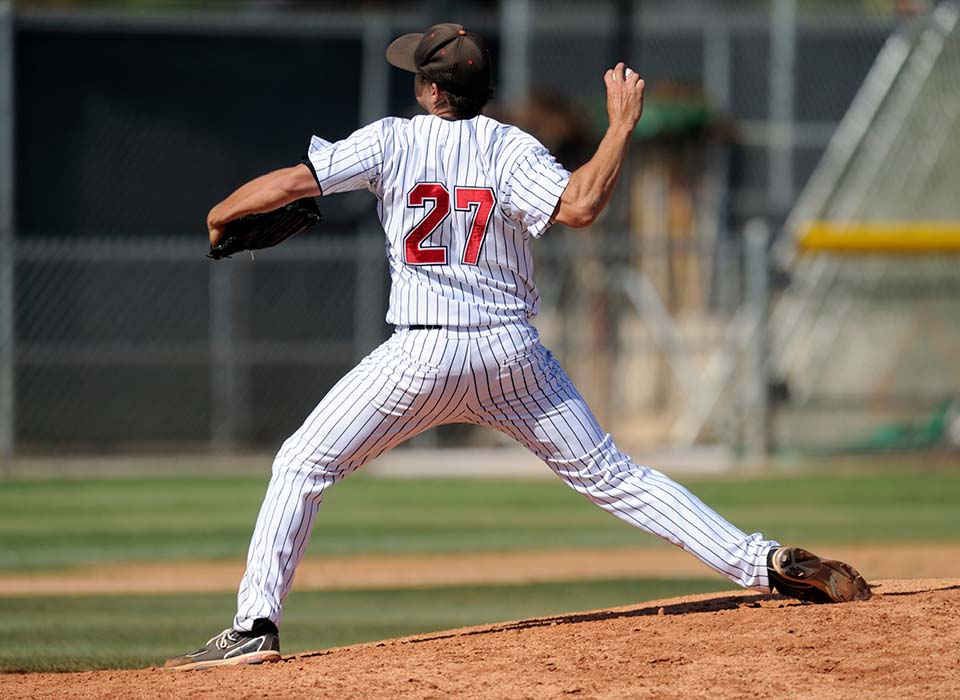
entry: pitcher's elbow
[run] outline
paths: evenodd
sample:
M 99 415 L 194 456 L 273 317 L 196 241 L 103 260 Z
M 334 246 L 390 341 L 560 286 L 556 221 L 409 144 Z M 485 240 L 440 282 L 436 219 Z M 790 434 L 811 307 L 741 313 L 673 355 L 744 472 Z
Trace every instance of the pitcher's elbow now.
M 586 203 L 580 203 L 574 207 L 571 213 L 571 221 L 568 225 L 574 228 L 584 228 L 589 226 L 595 222 L 601 211 L 599 206 L 591 202 Z
M 301 164 L 282 171 L 275 184 L 279 190 L 283 193 L 285 198 L 291 200 L 309 196 L 319 196 L 320 191 L 312 172 L 307 166 Z
M 562 200 L 553 219 L 556 222 L 572 228 L 583 228 L 588 226 L 594 222 L 599 214 L 600 209 L 592 203 L 584 200 Z

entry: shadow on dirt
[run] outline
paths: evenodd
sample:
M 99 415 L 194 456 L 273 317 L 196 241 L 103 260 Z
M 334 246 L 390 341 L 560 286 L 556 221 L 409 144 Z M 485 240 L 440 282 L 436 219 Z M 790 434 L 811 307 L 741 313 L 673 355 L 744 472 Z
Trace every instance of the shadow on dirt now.
M 884 597 L 905 596 L 912 596 L 926 593 L 944 591 L 960 590 L 960 585 L 947 586 L 947 587 L 927 589 L 912 591 L 905 591 L 884 593 L 881 586 L 877 586 L 873 587 L 874 592 Z
M 788 606 L 809 605 L 791 598 L 775 594 L 731 595 L 727 594 L 703 600 L 663 605 L 654 603 L 631 609 L 615 611 L 601 611 L 585 613 L 575 613 L 510 622 L 467 631 L 417 636 L 390 643 L 405 644 L 416 644 L 455 638 L 498 634 L 529 629 L 659 615 L 667 616 L 714 612 L 744 608 L 759 608 L 762 602 L 781 601 Z M 935 592 L 960 590 L 960 584 L 944 587 L 884 593 L 881 586 L 875 586 L 874 590 L 880 597 L 913 596 Z M 300 654 L 289 660 L 325 656 L 336 651 L 332 649 Z M 381 642 L 376 646 L 386 646 L 388 642 Z
M 791 600 L 778 595 L 766 594 L 759 594 L 748 596 L 724 596 L 700 601 L 663 605 L 653 605 L 627 610 L 578 613 L 519 621 L 490 628 L 465 632 L 459 634 L 418 637 L 407 641 L 416 643 L 456 636 L 467 636 L 492 634 L 543 627 L 659 615 L 662 608 L 664 615 L 680 615 L 737 609 L 743 607 L 759 607 L 760 601 L 779 600 Z
M 665 605 L 650 605 L 629 610 L 577 613 L 518 621 L 470 631 L 418 636 L 403 640 L 399 644 L 416 644 L 460 637 L 498 634 L 526 629 L 649 616 L 665 615 L 681 615 L 732 610 L 745 607 L 760 607 L 761 601 L 783 601 L 789 604 L 803 604 L 793 599 L 774 594 L 758 594 L 754 595 L 726 595 L 705 600 Z M 307 658 L 326 655 L 329 651 L 299 654 L 296 658 Z

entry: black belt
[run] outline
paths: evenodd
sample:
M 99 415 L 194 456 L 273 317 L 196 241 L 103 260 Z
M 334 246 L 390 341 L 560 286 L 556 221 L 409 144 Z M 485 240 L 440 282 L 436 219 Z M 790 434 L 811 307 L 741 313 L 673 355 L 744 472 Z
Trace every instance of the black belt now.
M 439 330 L 443 328 L 442 326 L 438 325 L 409 325 L 408 328 L 410 330 Z

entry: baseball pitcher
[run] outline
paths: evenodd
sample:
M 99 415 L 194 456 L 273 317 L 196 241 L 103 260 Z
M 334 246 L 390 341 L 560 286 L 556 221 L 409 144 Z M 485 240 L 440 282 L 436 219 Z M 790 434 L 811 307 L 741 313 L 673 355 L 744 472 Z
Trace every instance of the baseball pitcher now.
M 415 97 L 426 114 L 409 119 L 384 118 L 335 143 L 316 140 L 300 164 L 269 173 L 244 185 L 211 210 L 207 220 L 211 245 L 218 246 L 231 222 L 281 209 L 302 199 L 367 188 L 377 199 L 392 280 L 387 321 L 396 327 L 394 334 L 338 382 L 279 450 L 252 539 L 232 625 L 197 650 L 169 660 L 166 667 L 181 670 L 278 660 L 282 608 L 327 489 L 385 451 L 434 426 L 457 422 L 484 425 L 503 432 L 536 454 L 570 487 L 622 521 L 674 543 L 740 586 L 766 592 L 773 590 L 817 603 L 868 599 L 871 588 L 853 568 L 736 528 L 682 487 L 654 469 L 638 465 L 617 448 L 530 322 L 540 309 L 530 245 L 556 222 L 575 228 L 590 226 L 609 202 L 643 106 L 644 80 L 620 63 L 605 73 L 609 126 L 592 159 L 571 174 L 535 138 L 517 128 L 483 116 L 482 110 L 492 95 L 490 59 L 482 38 L 456 24 L 437 24 L 421 34 L 407 34 L 393 41 L 385 53 L 390 64 L 414 74 Z

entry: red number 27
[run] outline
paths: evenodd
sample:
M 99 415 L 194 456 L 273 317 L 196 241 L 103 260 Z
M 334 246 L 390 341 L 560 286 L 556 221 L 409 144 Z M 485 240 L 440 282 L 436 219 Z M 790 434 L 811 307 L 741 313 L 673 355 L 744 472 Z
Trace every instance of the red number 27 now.
M 442 183 L 419 183 L 408 193 L 407 204 L 408 208 L 426 208 L 428 202 L 432 202 L 433 207 L 426 215 L 406 236 L 404 242 L 405 263 L 413 265 L 441 265 L 447 263 L 447 246 L 423 246 L 424 241 L 437 230 L 450 213 L 450 193 Z M 454 187 L 454 210 L 459 211 L 474 211 L 473 217 L 464 251 L 462 263 L 477 266 L 495 200 L 492 188 L 474 187 Z

